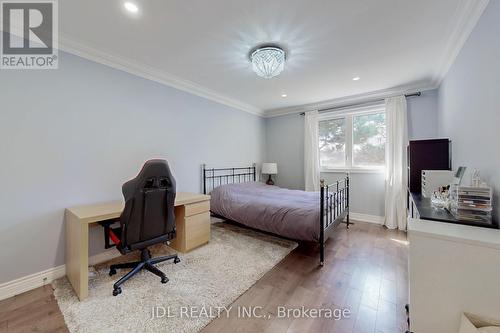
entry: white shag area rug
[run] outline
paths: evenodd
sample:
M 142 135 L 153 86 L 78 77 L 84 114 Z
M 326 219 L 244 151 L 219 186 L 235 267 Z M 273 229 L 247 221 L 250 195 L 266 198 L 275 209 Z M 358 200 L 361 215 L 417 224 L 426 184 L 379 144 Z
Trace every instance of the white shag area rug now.
M 160 278 L 149 272 L 143 271 L 133 277 L 122 285 L 123 293 L 112 297 L 113 283 L 129 270 L 120 270 L 112 277 L 108 276 L 110 262 L 96 266 L 96 277 L 89 280 L 89 297 L 83 301 L 79 301 L 67 279 L 63 278 L 53 282 L 54 293 L 68 328 L 71 332 L 198 332 L 213 319 L 209 316 L 199 316 L 188 318 L 181 314 L 182 308 L 204 309 L 228 306 L 298 245 L 294 242 L 282 239 L 235 226 L 229 223 L 212 223 L 210 243 L 185 254 L 180 253 L 181 263 L 175 264 L 171 261 L 162 263 L 156 266 L 165 273 L 170 280 L 167 284 L 160 284 Z M 164 245 L 152 248 L 153 257 L 175 252 Z M 138 260 L 137 254 L 119 257 L 111 262 L 122 262 Z M 153 308 L 157 308 L 160 315 L 152 318 Z M 164 316 L 165 310 L 170 311 L 170 317 Z

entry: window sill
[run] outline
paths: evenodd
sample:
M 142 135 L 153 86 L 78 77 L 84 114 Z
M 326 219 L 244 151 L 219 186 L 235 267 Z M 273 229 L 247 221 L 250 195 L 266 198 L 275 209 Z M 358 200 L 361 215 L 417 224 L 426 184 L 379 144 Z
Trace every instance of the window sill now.
M 321 168 L 320 173 L 354 173 L 377 174 L 381 174 L 385 173 L 385 168 L 339 168 L 337 169 L 322 169 Z

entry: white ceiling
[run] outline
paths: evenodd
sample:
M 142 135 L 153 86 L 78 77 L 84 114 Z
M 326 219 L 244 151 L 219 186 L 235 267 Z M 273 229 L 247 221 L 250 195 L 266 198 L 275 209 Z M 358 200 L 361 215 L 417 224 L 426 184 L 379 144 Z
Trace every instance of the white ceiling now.
M 314 103 L 398 87 L 403 89 L 432 87 L 436 85 L 475 24 L 486 4 L 487 0 L 272 0 L 137 0 L 140 10 L 139 16 L 124 12 L 122 0 L 59 0 L 60 45 L 62 49 L 201 95 L 244 110 L 256 113 Z M 288 50 L 288 58 L 284 72 L 280 76 L 268 80 L 260 78 L 252 72 L 247 53 L 256 45 L 269 42 L 278 43 Z M 352 81 L 353 76 L 360 76 L 362 80 Z M 285 92 L 288 98 L 280 97 Z

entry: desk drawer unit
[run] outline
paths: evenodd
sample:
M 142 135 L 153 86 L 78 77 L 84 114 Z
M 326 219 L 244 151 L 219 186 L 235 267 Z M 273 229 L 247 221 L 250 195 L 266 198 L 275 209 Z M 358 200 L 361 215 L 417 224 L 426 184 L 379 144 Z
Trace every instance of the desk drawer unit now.
M 208 201 L 185 205 L 185 206 L 176 207 L 175 213 L 176 217 L 176 227 L 177 235 L 175 239 L 171 242 L 170 246 L 180 252 L 187 252 L 209 242 L 210 238 L 210 214 L 209 212 L 210 202 Z
M 205 201 L 203 202 L 196 203 L 190 204 L 185 206 L 185 216 L 190 216 L 198 214 L 203 213 L 209 212 L 210 208 L 210 201 Z
M 209 242 L 210 236 L 210 217 L 208 212 L 193 215 L 185 218 L 185 232 L 186 250 L 188 251 Z

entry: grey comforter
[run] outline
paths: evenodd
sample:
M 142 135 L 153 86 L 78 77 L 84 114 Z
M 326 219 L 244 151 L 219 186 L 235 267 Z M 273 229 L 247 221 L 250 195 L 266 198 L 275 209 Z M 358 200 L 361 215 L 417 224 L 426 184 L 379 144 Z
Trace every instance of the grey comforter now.
M 230 184 L 217 187 L 211 193 L 211 211 L 215 214 L 250 227 L 293 239 L 307 241 L 317 241 L 319 237 L 319 193 L 285 189 L 275 186 L 270 186 L 260 182 L 247 182 L 249 183 Z

